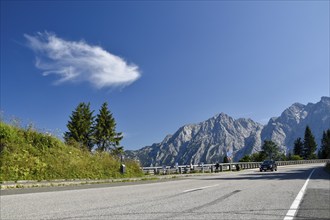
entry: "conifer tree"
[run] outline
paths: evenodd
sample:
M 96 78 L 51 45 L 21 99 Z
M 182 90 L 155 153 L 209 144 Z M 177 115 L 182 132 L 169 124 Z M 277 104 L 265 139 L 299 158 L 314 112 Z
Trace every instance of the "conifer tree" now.
M 320 158 L 325 159 L 330 159 L 330 129 L 327 129 L 329 130 L 323 132 L 322 140 L 321 141 L 321 145 L 322 143 L 320 150 Z
M 303 149 L 304 143 L 302 141 L 300 137 L 296 139 L 294 143 L 294 149 L 293 151 L 294 155 L 302 156 L 303 154 Z
M 116 149 L 115 147 L 119 145 L 122 138 L 122 133 L 117 133 L 116 130 L 116 124 L 115 120 L 113 116 L 108 108 L 108 105 L 105 101 L 101 107 L 99 113 L 96 117 L 96 122 L 94 136 L 96 146 L 97 144 L 97 149 L 100 151 L 109 151 L 112 149 Z
M 311 130 L 308 125 L 305 130 L 304 140 L 303 155 L 304 159 L 315 159 L 316 157 L 315 150 L 316 152 L 317 146 L 314 135 L 313 135 Z
M 111 150 L 111 154 L 116 157 L 119 158 L 124 155 L 124 147 L 122 146 L 115 147 L 117 146 L 113 147 Z
M 83 103 L 79 103 L 75 110 L 73 111 L 69 121 L 67 125 L 68 131 L 64 133 L 64 138 L 66 142 L 66 143 L 70 143 L 74 142 L 78 143 L 81 148 L 83 148 L 87 149 L 91 151 L 93 147 L 93 123 L 94 119 L 93 115 L 93 111 L 90 110 L 90 103 L 87 104 L 82 102 Z
M 265 140 L 263 145 L 262 148 L 263 152 L 270 158 L 268 159 L 275 159 L 279 156 L 280 150 L 279 148 L 273 141 L 269 140 Z

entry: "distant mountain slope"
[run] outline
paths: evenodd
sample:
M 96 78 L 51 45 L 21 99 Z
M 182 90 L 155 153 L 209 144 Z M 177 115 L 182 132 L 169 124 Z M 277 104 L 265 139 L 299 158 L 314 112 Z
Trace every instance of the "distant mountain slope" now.
M 272 140 L 278 144 L 283 150 L 287 151 L 292 150 L 294 140 L 298 137 L 303 137 L 306 125 L 310 126 L 314 134 L 319 146 L 323 131 L 330 128 L 330 97 L 322 97 L 320 102 L 314 104 L 310 103 L 306 105 L 296 103 L 284 111 L 280 117 L 270 119 L 267 125 L 264 126 L 250 119 L 245 119 L 241 118 L 236 120 L 229 116 L 223 113 L 215 116 L 203 122 L 196 124 L 185 125 L 172 135 L 167 135 L 162 142 L 147 146 L 139 150 L 126 152 L 129 157 L 134 157 L 139 159 L 143 166 L 158 165 L 173 165 L 177 162 L 180 164 L 197 164 L 201 162 L 208 163 L 222 161 L 223 158 L 229 151 L 236 161 L 244 155 L 260 150 L 263 140 L 268 139 Z
M 268 123 L 264 128 L 261 134 L 262 140 L 269 139 L 275 142 L 284 149 L 292 150 L 294 144 L 294 140 L 299 137 L 303 138 L 306 126 L 308 125 L 311 129 L 314 135 L 319 147 L 321 144 L 322 132 L 330 128 L 330 97 L 322 97 L 320 102 L 314 104 L 310 103 L 305 105 L 298 103 L 294 104 L 288 108 L 282 113 L 280 117 L 270 119 Z

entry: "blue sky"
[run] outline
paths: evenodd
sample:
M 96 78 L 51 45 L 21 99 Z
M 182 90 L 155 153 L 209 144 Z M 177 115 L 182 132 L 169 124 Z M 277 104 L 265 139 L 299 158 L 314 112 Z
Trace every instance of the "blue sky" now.
M 6 118 L 16 117 L 25 122 L 33 122 L 39 129 L 64 132 L 70 115 L 79 102 L 90 102 L 96 114 L 103 102 L 107 102 L 117 122 L 117 130 L 125 133 L 122 145 L 127 149 L 136 149 L 161 141 L 167 134 L 171 134 L 184 124 L 201 122 L 221 112 L 225 113 L 235 118 L 246 117 L 265 124 L 271 116 L 279 116 L 284 109 L 296 102 L 305 104 L 318 102 L 322 96 L 329 96 L 329 1 L 137 1 L 124 1 L 1 1 L 1 108 Z

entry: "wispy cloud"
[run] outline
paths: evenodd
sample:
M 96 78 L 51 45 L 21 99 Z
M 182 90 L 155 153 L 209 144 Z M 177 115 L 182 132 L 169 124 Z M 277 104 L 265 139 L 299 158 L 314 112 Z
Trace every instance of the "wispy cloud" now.
M 46 76 L 52 74 L 58 75 L 59 79 L 54 83 L 59 84 L 66 82 L 88 82 L 97 88 L 121 86 L 129 85 L 139 78 L 141 74 L 137 66 L 133 64 L 129 64 L 121 58 L 108 52 L 99 46 L 90 45 L 83 41 L 69 41 L 61 39 L 52 33 L 44 32 L 32 36 L 27 34 L 23 34 L 27 40 L 28 46 L 36 53 L 36 68 L 43 70 L 43 75 Z

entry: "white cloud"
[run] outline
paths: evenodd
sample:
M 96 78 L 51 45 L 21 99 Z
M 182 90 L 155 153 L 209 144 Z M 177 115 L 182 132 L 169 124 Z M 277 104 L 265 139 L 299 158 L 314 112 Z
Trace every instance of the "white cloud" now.
M 121 58 L 110 53 L 98 46 L 92 46 L 83 41 L 67 41 L 62 39 L 51 33 L 46 32 L 44 33 L 39 33 L 33 36 L 28 35 L 24 35 L 28 42 L 28 46 L 36 53 L 36 67 L 44 71 L 43 75 L 55 74 L 60 78 L 54 83 L 58 84 L 66 82 L 82 82 L 87 81 L 97 88 L 120 86 L 125 86 L 131 84 L 141 76 L 137 65 L 129 64 Z

